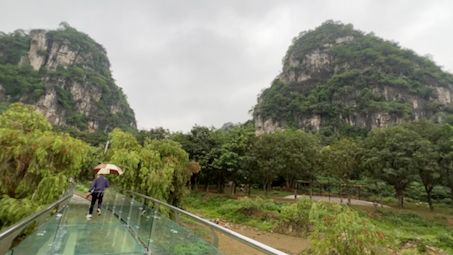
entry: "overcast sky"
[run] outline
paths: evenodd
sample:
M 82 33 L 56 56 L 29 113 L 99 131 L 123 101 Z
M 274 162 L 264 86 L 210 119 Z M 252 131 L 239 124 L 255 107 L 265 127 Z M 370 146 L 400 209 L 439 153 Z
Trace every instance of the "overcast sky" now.
M 191 0 L 181 1 L 125 0 L 121 1 L 109 0 L 40 0 L 0 0 L 0 31 L 11 32 L 19 28 L 27 30 L 35 28 L 56 29 L 61 21 L 65 21 L 78 30 L 86 33 L 106 48 L 112 67 L 112 72 L 118 86 L 122 87 L 136 116 L 138 127 L 147 129 L 161 126 L 172 131 L 189 131 L 195 124 L 220 128 L 226 122 L 240 123 L 250 119 L 249 110 L 255 105 L 257 96 L 281 72 L 281 61 L 292 39 L 302 31 L 313 29 L 329 19 L 353 24 L 355 28 L 367 32 L 374 32 L 378 37 L 399 42 L 403 47 L 411 49 L 421 55 L 432 54 L 435 62 L 453 72 L 453 1 L 383 0 L 368 1 L 364 0 L 351 1 L 333 0 L 292 1 L 276 0 Z

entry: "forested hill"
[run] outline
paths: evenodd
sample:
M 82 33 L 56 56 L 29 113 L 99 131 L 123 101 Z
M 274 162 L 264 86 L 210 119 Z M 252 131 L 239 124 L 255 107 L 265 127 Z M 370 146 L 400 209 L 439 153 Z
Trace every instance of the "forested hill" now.
M 428 57 L 419 56 L 414 51 L 401 47 L 396 43 L 379 38 L 372 33 L 366 34 L 353 28 L 351 24 L 346 25 L 339 22 L 327 21 L 314 30 L 302 32 L 294 39 L 283 60 L 282 72 L 272 83 L 271 87 L 263 90 L 254 109 L 254 117 L 257 133 L 273 132 L 277 129 L 289 126 L 317 132 L 327 136 L 338 135 L 353 135 L 363 133 L 375 127 L 385 127 L 391 124 L 417 119 L 425 118 L 440 122 L 453 124 L 453 112 L 452 97 L 453 75 L 445 72 Z
M 0 106 L 3 111 L 13 102 L 20 102 L 35 105 L 37 110 L 43 114 L 51 124 L 76 128 L 80 130 L 98 131 L 110 131 L 117 127 L 127 130 L 136 130 L 135 116 L 127 101 L 122 89 L 115 84 L 110 71 L 110 64 L 104 48 L 87 35 L 71 27 L 63 21 L 58 30 L 32 30 L 28 32 L 17 30 L 10 34 L 0 33 Z

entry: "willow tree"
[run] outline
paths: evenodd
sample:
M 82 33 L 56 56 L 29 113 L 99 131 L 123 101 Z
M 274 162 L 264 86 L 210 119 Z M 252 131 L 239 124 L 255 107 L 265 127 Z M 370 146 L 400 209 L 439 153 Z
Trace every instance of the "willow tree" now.
M 89 150 L 89 145 L 79 140 L 72 138 L 67 134 L 57 134 L 51 131 L 51 126 L 42 114 L 35 111 L 34 106 L 17 103 L 11 105 L 9 109 L 0 115 L 0 143 L 2 147 L 0 154 L 0 206 L 0 226 L 8 225 L 26 216 L 42 206 L 55 200 L 69 184 L 69 178 L 78 175 L 83 164 L 85 157 Z
M 126 133 L 117 128 L 110 133 L 111 146 L 106 155 L 106 161 L 120 166 L 125 171 L 124 175 L 120 176 L 110 177 L 112 181 L 117 183 L 123 187 L 155 198 L 166 202 L 176 206 L 180 204 L 185 192 L 185 186 L 191 174 L 189 167 L 189 159 L 188 155 L 181 147 L 179 143 L 169 140 L 151 140 L 147 139 L 142 147 L 132 134 Z

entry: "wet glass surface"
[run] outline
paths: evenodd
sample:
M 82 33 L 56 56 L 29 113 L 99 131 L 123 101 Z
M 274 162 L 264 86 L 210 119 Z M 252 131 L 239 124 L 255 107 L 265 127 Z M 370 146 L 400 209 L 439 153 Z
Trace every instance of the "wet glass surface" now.
M 152 208 L 144 204 L 144 200 L 140 197 L 133 198 L 114 192 L 106 192 L 102 208 L 102 215 L 97 215 L 96 206 L 91 219 L 86 218 L 89 207 L 89 201 L 75 195 L 70 202 L 59 214 L 55 215 L 35 232 L 23 241 L 7 255 L 59 254 L 57 255 L 108 254 L 147 254 L 144 245 L 150 247 L 150 251 L 155 255 L 193 255 L 216 254 L 221 255 L 225 254 L 201 238 Z
M 11 251 L 10 255 L 52 254 L 71 255 L 94 254 L 147 254 L 143 246 L 133 235 L 125 222 L 119 220 L 114 216 L 112 212 L 103 208 L 101 217 L 94 212 L 91 219 L 86 218 L 89 206 L 86 202 L 76 201 L 73 199 L 67 207 L 59 214 L 54 216 L 34 233 L 22 242 L 15 248 Z

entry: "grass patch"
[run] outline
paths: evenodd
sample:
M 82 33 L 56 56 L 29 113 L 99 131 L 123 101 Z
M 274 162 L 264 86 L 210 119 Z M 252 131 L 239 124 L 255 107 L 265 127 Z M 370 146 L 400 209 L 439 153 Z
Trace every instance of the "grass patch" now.
M 210 219 L 227 219 L 229 222 L 237 224 L 242 224 L 254 227 L 260 230 L 271 231 L 278 218 L 279 211 L 281 210 L 281 207 L 289 204 L 276 203 L 271 199 L 264 199 L 260 197 L 256 199 L 251 199 L 247 197 L 236 200 L 229 198 L 229 195 L 216 195 L 208 193 L 200 193 L 194 194 L 192 193 L 185 198 L 184 209 L 190 212 L 200 214 Z
M 432 246 L 443 249 L 453 255 L 453 226 L 449 222 L 453 222 L 453 217 L 451 216 L 453 212 L 452 208 L 440 208 L 434 212 L 430 212 L 428 208 L 420 208 L 417 204 L 407 203 L 405 209 L 389 208 L 379 208 L 376 210 L 373 208 L 354 206 L 354 209 L 360 212 L 361 216 L 369 218 L 371 222 L 379 228 L 398 244 L 403 244 L 407 242 L 411 242 L 416 243 L 420 251 L 424 251 L 426 245 Z
M 435 212 L 430 212 L 428 208 L 418 202 L 406 203 L 406 209 L 388 208 L 380 208 L 352 206 L 352 209 L 358 211 L 361 218 L 365 218 L 375 225 L 378 231 L 382 231 L 393 247 L 397 249 L 408 242 L 415 243 L 420 254 L 424 254 L 425 245 L 432 246 L 453 254 L 453 209 L 443 206 L 437 206 Z M 238 199 L 232 199 L 230 194 L 200 193 L 190 193 L 185 199 L 184 209 L 195 214 L 200 214 L 209 219 L 222 219 L 232 223 L 251 226 L 264 231 L 276 230 L 280 226 L 287 228 L 286 223 L 291 223 L 295 226 L 306 224 L 306 219 L 311 206 L 311 202 L 301 203 L 295 203 L 291 201 L 264 198 L 254 195 L 255 199 L 246 197 Z

